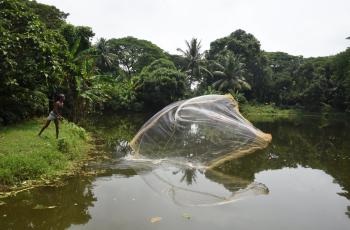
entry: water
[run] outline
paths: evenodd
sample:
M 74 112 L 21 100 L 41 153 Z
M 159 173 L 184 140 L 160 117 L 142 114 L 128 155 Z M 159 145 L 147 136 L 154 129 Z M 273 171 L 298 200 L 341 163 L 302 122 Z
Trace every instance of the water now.
M 349 136 L 350 124 L 347 118 L 341 117 L 324 118 L 320 117 L 304 117 L 300 119 L 254 122 L 254 125 L 273 136 L 272 144 L 266 149 L 224 164 L 214 173 L 164 164 L 149 166 L 131 164 L 124 160 L 120 160 L 127 152 L 126 141 L 132 138 L 144 121 L 142 116 L 111 117 L 105 117 L 86 125 L 91 127 L 101 139 L 100 147 L 116 160 L 97 163 L 91 167 L 105 168 L 107 172 L 98 177 L 75 177 L 66 181 L 66 185 L 57 188 L 45 187 L 23 192 L 14 197 L 0 200 L 6 204 L 0 205 L 0 229 L 177 229 L 340 229 L 350 229 L 350 140 Z M 245 194 L 226 204 L 210 206 L 191 206 L 194 202 L 203 203 L 202 197 L 197 194 L 175 191 L 176 195 L 164 189 L 164 184 L 156 178 L 154 173 L 184 189 L 206 191 L 211 194 L 227 195 L 234 193 L 252 183 L 261 183 L 268 188 L 268 194 Z M 151 217 L 161 217 L 161 221 L 154 223 L 150 222 Z M 206 196 L 203 201 L 209 201 Z

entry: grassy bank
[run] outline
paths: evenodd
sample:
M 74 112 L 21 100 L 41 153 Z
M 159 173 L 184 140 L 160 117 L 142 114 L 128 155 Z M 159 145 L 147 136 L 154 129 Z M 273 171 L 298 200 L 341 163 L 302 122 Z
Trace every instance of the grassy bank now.
M 274 121 L 280 119 L 294 119 L 302 114 L 302 111 L 297 109 L 283 109 L 270 104 L 252 104 L 246 103 L 240 105 L 240 110 L 243 116 L 244 115 L 248 120 L 253 121 Z
M 64 174 L 71 173 L 76 167 L 77 163 L 81 161 L 88 153 L 91 146 L 88 142 L 90 138 L 86 131 L 72 123 L 66 121 L 61 124 L 60 135 L 58 141 L 55 137 L 55 128 L 53 123 L 45 130 L 41 137 L 37 136 L 40 129 L 43 124 L 43 120 L 36 119 L 15 125 L 6 127 L 0 127 L 0 189 L 5 190 L 11 187 L 20 187 L 33 181 L 37 182 L 50 180 L 58 177 Z

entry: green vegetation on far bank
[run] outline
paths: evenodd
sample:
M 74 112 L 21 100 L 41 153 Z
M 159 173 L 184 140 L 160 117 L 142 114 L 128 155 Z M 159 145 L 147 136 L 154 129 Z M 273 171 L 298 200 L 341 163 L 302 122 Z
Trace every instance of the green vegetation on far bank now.
M 10 126 L 4 127 L 0 127 L 0 184 L 3 190 L 11 186 L 17 186 L 22 187 L 24 181 L 33 180 L 50 180 L 67 173 L 74 171 L 76 164 L 86 157 L 91 147 L 88 141 L 90 138 L 87 132 L 82 128 L 72 123 L 65 121 L 61 125 L 59 140 L 55 138 L 55 129 L 52 123 L 39 138 L 37 134 L 43 124 L 39 119 L 36 119 Z
M 247 102 L 239 104 L 239 109 L 242 115 L 250 121 L 253 122 L 273 122 L 279 120 L 291 120 L 295 121 L 296 120 L 303 119 L 306 117 L 310 117 L 321 118 L 325 121 L 332 119 L 344 119 L 348 120 L 349 118 L 348 113 L 346 113 L 332 109 L 328 110 L 324 110 L 315 112 L 311 112 L 302 108 L 291 107 L 289 108 L 282 108 L 277 106 L 273 104 L 268 104 L 250 103 Z
M 240 104 L 240 111 L 248 120 L 253 121 L 274 121 L 280 119 L 294 119 L 304 113 L 301 110 L 293 108 L 284 109 L 271 104 L 258 104 L 242 103 L 244 104 Z

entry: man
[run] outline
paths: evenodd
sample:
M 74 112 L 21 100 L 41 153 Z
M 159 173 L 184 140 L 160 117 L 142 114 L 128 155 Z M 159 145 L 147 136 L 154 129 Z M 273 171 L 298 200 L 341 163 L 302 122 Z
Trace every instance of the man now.
M 44 130 L 48 127 L 52 120 L 54 122 L 56 129 L 56 139 L 58 139 L 59 131 L 59 121 L 63 119 L 62 115 L 61 115 L 60 111 L 63 107 L 64 102 L 65 98 L 64 94 L 59 94 L 58 99 L 54 104 L 53 109 L 49 114 L 48 118 L 47 116 L 47 121 L 45 125 L 42 128 L 38 135 L 40 136 Z

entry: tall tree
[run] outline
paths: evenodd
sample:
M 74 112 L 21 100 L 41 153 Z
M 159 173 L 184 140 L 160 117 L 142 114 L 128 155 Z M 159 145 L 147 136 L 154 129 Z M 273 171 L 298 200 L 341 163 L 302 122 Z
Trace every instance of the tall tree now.
M 66 24 L 61 27 L 61 34 L 63 35 L 67 42 L 69 47 L 69 50 L 72 50 L 75 45 L 77 40 L 79 40 L 79 45 L 77 51 L 79 53 L 84 50 L 89 49 L 91 46 L 91 40 L 94 35 L 95 35 L 91 28 L 86 26 L 75 26 L 70 24 Z
M 166 59 L 158 59 L 153 62 L 142 70 L 141 74 L 134 78 L 135 85 L 135 89 L 138 95 L 138 98 L 145 103 L 146 108 L 159 108 L 169 104 L 170 103 L 180 99 L 184 96 L 187 89 L 186 78 L 185 74 L 178 71 L 172 62 Z
M 186 45 L 186 50 L 182 50 L 181 48 L 178 48 L 177 51 L 181 52 L 186 61 L 186 72 L 191 82 L 200 80 L 201 76 L 201 63 L 203 56 L 201 52 L 201 42 L 196 39 L 198 38 L 192 38 L 191 41 L 185 41 Z
M 142 68 L 150 64 L 154 61 L 160 58 L 166 58 L 166 56 L 161 48 L 150 42 L 145 40 L 141 40 L 133 37 L 124 37 L 126 38 L 112 39 L 108 41 L 110 45 L 111 52 L 115 54 L 117 57 L 118 64 L 121 69 L 130 77 L 141 72 Z
M 96 63 L 97 67 L 99 68 L 102 73 L 106 73 L 111 72 L 117 63 L 117 56 L 113 53 L 112 53 L 110 44 L 109 43 L 106 39 L 102 38 L 100 38 L 94 47 L 95 47 Z
M 66 13 L 65 13 L 58 9 L 54 6 L 52 6 L 40 3 L 34 0 L 35 1 L 25 1 L 25 2 L 36 15 L 38 15 L 39 19 L 45 24 L 48 29 L 59 29 L 62 25 L 66 23 L 65 20 L 68 16 L 70 14 Z
M 220 58 L 222 63 L 216 62 L 214 64 L 217 70 L 212 73 L 214 78 L 218 79 L 213 83 L 213 87 L 220 91 L 225 92 L 229 92 L 230 90 L 237 91 L 244 89 L 245 90 L 250 90 L 251 88 L 249 84 L 246 81 L 244 77 L 244 64 L 240 61 L 239 57 L 235 56 L 232 52 L 227 52 L 224 56 Z
M 37 114 L 41 114 L 47 110 L 47 95 L 50 95 L 53 88 L 52 86 L 58 85 L 61 77 L 64 73 L 67 57 L 67 44 L 64 38 L 56 31 L 47 29 L 30 8 L 26 5 L 24 1 L 16 0 L 2 0 L 0 3 L 0 58 L 1 62 L 0 69 L 0 120 L 7 122 L 25 118 Z
M 333 63 L 334 73 L 334 80 L 336 81 L 337 89 L 334 96 L 333 101 L 335 105 L 343 110 L 350 112 L 350 48 L 347 48 L 345 51 L 340 53 L 335 56 L 332 65 Z
M 218 56 L 225 52 L 230 51 L 236 55 L 240 56 L 241 61 L 245 64 L 246 71 L 245 72 L 245 77 L 250 85 L 251 85 L 252 89 L 248 94 L 248 98 L 252 99 L 256 99 L 260 101 L 266 101 L 269 90 L 270 79 L 271 77 L 269 67 L 267 64 L 267 60 L 264 54 L 260 48 L 260 42 L 251 34 L 239 29 L 232 33 L 228 36 L 218 39 L 214 41 L 210 44 L 210 49 L 207 55 L 207 59 L 212 60 L 216 60 Z

